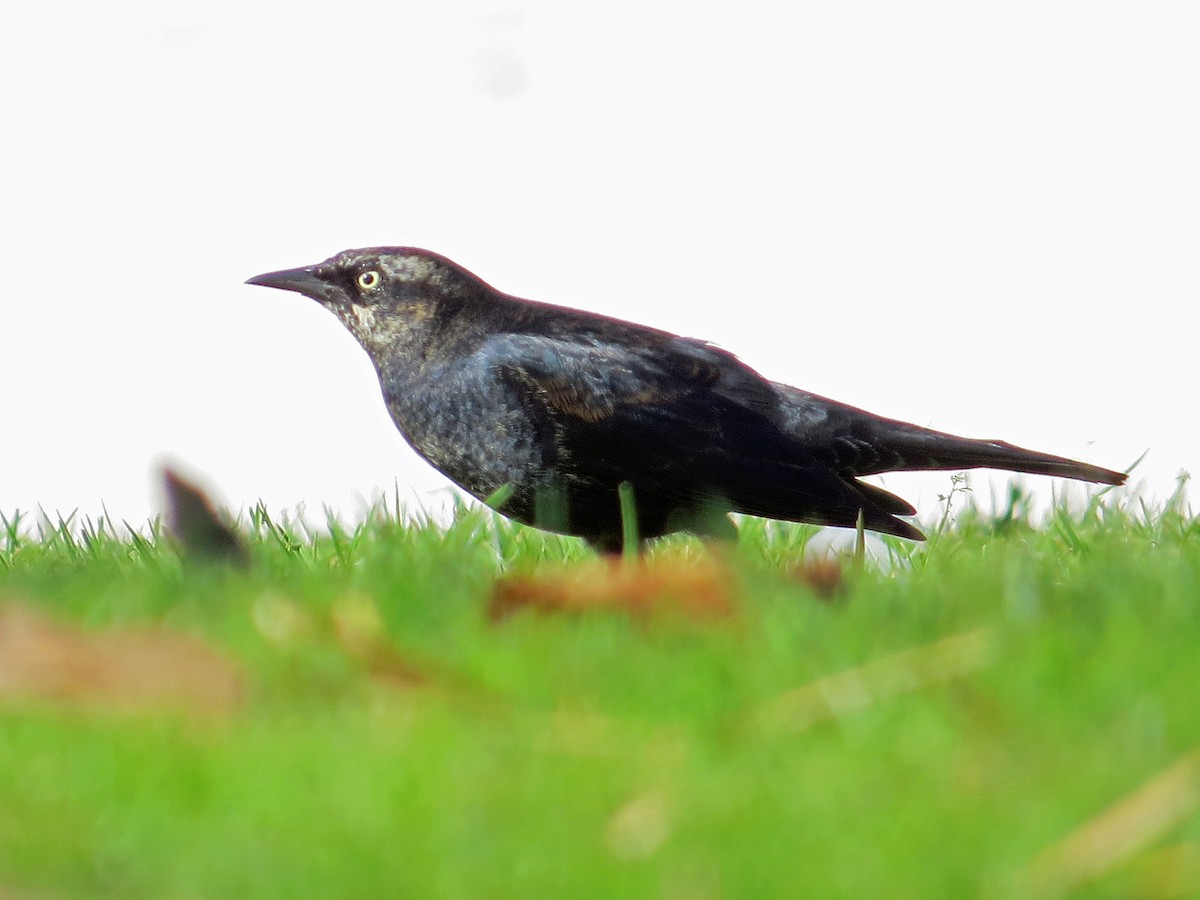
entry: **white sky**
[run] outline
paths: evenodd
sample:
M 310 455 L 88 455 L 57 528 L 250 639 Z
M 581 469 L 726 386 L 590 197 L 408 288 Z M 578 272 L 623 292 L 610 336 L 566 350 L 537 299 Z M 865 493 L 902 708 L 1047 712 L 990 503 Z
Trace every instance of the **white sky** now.
M 447 482 L 416 458 L 389 423 L 368 358 L 330 315 L 301 297 L 242 285 L 262 271 L 315 262 L 351 246 L 406 243 L 443 252 L 507 292 L 623 316 L 720 343 L 769 376 L 888 415 L 972 436 L 993 437 L 1122 469 L 1149 449 L 1139 474 L 1148 497 L 1165 499 L 1179 470 L 1200 471 L 1200 428 L 1194 408 L 1200 266 L 1200 6 L 1192 2 L 909 2 L 715 4 L 478 2 L 67 2 L 12 4 L 0 32 L 0 247 L 0 355 L 6 380 L 0 456 L 0 511 L 42 507 L 144 521 L 157 507 L 153 468 L 165 458 L 188 463 L 235 509 L 261 498 L 274 510 L 327 505 L 350 516 L 380 490 L 436 506 Z M 949 475 L 887 477 L 931 518 Z M 1031 478 L 1030 486 L 1047 497 L 1055 482 Z

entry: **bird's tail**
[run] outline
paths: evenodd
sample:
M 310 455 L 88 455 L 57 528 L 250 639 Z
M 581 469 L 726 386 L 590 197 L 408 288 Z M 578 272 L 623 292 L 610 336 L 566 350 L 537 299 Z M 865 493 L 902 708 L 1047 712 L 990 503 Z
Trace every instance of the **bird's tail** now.
M 970 439 L 896 422 L 894 427 L 882 429 L 877 438 L 880 444 L 900 458 L 900 464 L 889 468 L 893 470 L 948 470 L 978 468 L 990 468 L 1030 474 L 1054 476 L 1101 484 L 1120 485 L 1125 483 L 1127 474 L 1059 456 L 1026 449 L 1003 441 Z

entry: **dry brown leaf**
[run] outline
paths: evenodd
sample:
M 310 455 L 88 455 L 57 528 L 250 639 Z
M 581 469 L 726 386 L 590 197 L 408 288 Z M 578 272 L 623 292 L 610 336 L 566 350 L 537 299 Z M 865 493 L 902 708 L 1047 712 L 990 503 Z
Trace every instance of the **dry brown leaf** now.
M 205 491 L 170 468 L 164 468 L 163 473 L 167 525 L 188 556 L 199 559 L 243 565 L 249 561 L 249 552 L 234 528 L 228 523 Z
M 841 563 L 835 559 L 814 559 L 805 562 L 791 569 L 790 576 L 806 585 L 818 598 L 825 600 L 834 600 L 844 595 L 847 587 Z
M 1099 876 L 1159 839 L 1200 808 L 1200 748 L 1196 748 L 1054 844 L 1042 851 L 1031 864 L 1025 876 L 1031 891 L 1041 896 L 1057 896 Z
M 994 656 L 994 643 L 990 629 L 976 629 L 889 655 L 839 673 L 821 678 L 769 700 L 754 713 L 752 719 L 755 726 L 765 731 L 786 732 L 803 730 L 823 720 L 835 718 L 864 709 L 881 700 L 967 675 L 989 665 Z
M 736 580 L 728 566 L 716 559 L 678 560 L 640 560 L 606 559 L 565 569 L 503 578 L 494 585 L 488 612 L 492 620 L 499 620 L 519 610 L 528 609 L 543 613 L 603 611 L 627 612 L 639 618 L 662 613 L 674 613 L 693 620 L 729 618 L 735 614 Z
M 8 602 L 0 604 L 0 702 L 45 701 L 104 711 L 141 711 L 164 709 L 209 715 L 229 714 L 237 707 L 243 695 L 243 679 L 240 671 L 229 659 L 194 637 L 150 628 L 88 632 L 69 624 L 57 622 L 26 606 Z

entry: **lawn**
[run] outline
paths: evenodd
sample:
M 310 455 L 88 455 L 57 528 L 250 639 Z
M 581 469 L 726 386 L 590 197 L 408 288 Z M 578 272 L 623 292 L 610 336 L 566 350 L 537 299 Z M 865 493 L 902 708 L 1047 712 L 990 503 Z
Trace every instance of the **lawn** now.
M 39 522 L 9 514 L 0 533 L 0 896 L 25 898 L 478 897 L 1200 897 L 1200 526 L 1177 499 L 1156 510 L 1111 491 L 1081 510 L 1057 509 L 1033 526 L 1021 497 L 999 518 L 957 508 L 922 546 L 887 538 L 861 566 L 812 553 L 813 528 L 745 519 L 738 545 L 710 552 L 689 538 L 659 542 L 644 562 L 600 562 L 578 542 L 510 525 L 484 509 L 461 509 L 449 525 L 407 520 L 381 508 L 362 526 L 310 532 L 254 509 L 239 524 L 248 552 L 244 564 L 197 561 L 156 526 L 134 533 L 107 521 Z

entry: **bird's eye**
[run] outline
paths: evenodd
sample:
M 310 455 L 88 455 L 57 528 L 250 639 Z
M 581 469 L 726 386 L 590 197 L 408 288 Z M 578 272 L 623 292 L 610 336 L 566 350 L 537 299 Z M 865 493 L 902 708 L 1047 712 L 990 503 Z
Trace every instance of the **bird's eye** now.
M 379 286 L 381 279 L 379 272 L 374 270 L 368 270 L 359 274 L 356 281 L 359 288 L 365 290 L 372 290 Z

